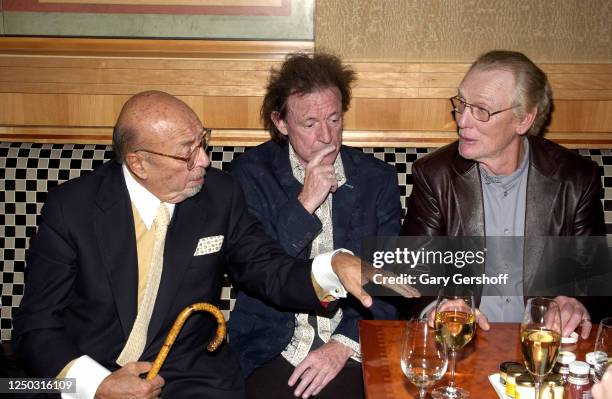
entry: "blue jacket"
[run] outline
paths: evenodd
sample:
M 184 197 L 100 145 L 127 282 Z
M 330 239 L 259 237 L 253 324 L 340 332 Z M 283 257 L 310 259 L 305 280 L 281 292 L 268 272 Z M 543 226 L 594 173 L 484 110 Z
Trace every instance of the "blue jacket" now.
M 239 179 L 246 196 L 249 210 L 262 222 L 267 233 L 274 237 L 290 255 L 307 260 L 310 253 L 312 242 L 323 226 L 316 216 L 307 212 L 296 198 L 303 186 L 294 178 L 290 165 L 287 143 L 282 145 L 269 141 L 248 151 L 234 160 L 231 166 L 231 173 Z M 347 180 L 334 194 L 332 207 L 334 248 L 346 248 L 359 255 L 362 238 L 369 236 L 395 236 L 399 233 L 401 214 L 400 194 L 395 169 L 390 165 L 358 150 L 343 146 L 340 151 Z M 261 366 L 280 354 L 289 343 L 294 331 L 295 313 L 304 309 L 280 309 L 253 297 L 246 288 L 238 291 L 236 303 L 229 322 L 230 345 L 239 352 L 243 373 L 247 376 L 256 368 Z M 359 319 L 364 318 L 391 319 L 397 316 L 396 308 L 381 300 L 376 300 L 371 311 L 360 306 L 354 297 L 341 301 L 344 316 L 333 334 L 341 334 L 355 341 L 359 341 Z

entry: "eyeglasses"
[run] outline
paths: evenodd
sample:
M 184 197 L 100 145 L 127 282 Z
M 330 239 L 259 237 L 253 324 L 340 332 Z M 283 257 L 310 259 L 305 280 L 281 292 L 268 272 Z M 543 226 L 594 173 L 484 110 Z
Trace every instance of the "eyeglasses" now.
M 458 96 L 455 96 L 450 98 L 451 103 L 453 107 L 454 112 L 461 114 L 464 112 L 466 107 L 468 107 L 473 117 L 477 120 L 483 122 L 488 122 L 491 116 L 516 108 L 515 106 L 493 112 L 491 112 L 486 109 L 466 102 Z
M 203 128 L 202 135 L 202 139 L 200 143 L 191 151 L 187 157 L 183 157 L 174 155 L 167 154 L 145 149 L 138 149 L 133 152 L 145 152 L 174 159 L 185 162 L 187 165 L 188 170 L 192 170 L 195 164 L 200 148 L 206 153 L 208 150 L 211 136 L 212 128 Z

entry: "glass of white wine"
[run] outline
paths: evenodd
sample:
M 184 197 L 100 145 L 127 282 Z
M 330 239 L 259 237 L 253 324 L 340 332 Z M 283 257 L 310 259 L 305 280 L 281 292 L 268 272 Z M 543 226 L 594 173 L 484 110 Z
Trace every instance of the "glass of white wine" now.
M 437 388 L 432 393 L 434 398 L 449 398 L 456 399 L 469 397 L 469 392 L 464 389 L 457 387 L 455 381 L 455 368 L 457 352 L 470 342 L 475 332 L 475 318 L 474 296 L 472 291 L 459 287 L 449 287 L 441 290 L 437 300 L 434 320 L 437 340 L 444 343 L 447 347 L 450 353 L 450 376 L 448 385 Z
M 525 366 L 534 379 L 535 385 L 535 399 L 539 399 L 541 383 L 544 379 L 551 371 L 556 361 L 559 351 L 561 341 L 562 329 L 559 305 L 551 299 L 547 298 L 536 297 L 528 300 L 526 306 L 520 330 L 520 337 L 522 350 L 525 361 Z
M 601 320 L 596 338 L 594 351 L 596 355 L 596 362 L 594 368 L 594 378 L 596 381 L 600 381 L 607 368 L 612 362 L 612 317 L 606 317 Z
M 420 399 L 424 399 L 426 394 L 426 389 L 442 378 L 446 370 L 448 362 L 446 346 L 443 342 L 439 342 L 436 338 L 434 329 L 429 326 L 426 320 L 407 321 L 404 334 L 401 361 L 401 366 L 402 370 L 406 376 L 419 390 L 419 395 Z

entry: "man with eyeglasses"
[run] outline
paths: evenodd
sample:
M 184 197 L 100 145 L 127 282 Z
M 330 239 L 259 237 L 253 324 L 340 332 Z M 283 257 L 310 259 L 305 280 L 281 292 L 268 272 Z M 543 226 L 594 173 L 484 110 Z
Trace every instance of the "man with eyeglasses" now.
M 212 355 L 204 349 L 215 328 L 214 319 L 200 314 L 192 316 L 181 331 L 158 376 L 148 382 L 138 376 L 148 371 L 176 317 L 185 307 L 197 302 L 218 303 L 225 272 L 250 291 L 276 304 L 286 304 L 307 309 L 317 309 L 350 291 L 368 307 L 372 299 L 361 291 L 362 272 L 359 259 L 345 253 L 325 253 L 310 262 L 290 258 L 250 214 L 238 183 L 229 175 L 210 167 L 210 160 L 206 152 L 211 131 L 203 127 L 195 113 L 182 101 L 166 93 L 153 91 L 136 94 L 123 107 L 113 133 L 113 145 L 117 159 L 106 163 L 92 173 L 61 185 L 50 192 L 42 212 L 38 233 L 31 241 L 28 254 L 24 297 L 14 320 L 15 351 L 30 376 L 76 378 L 77 394 L 62 394 L 66 398 L 154 398 L 162 395 L 167 398 L 244 398 L 243 379 L 237 356 L 225 345 Z
M 480 306 L 480 325 L 487 330 L 487 320 L 520 322 L 524 310 L 523 295 L 524 283 L 547 271 L 550 276 L 571 272 L 561 269 L 544 271 L 538 260 L 539 255 L 525 244 L 534 236 L 604 236 L 606 232 L 600 195 L 601 183 L 597 164 L 540 136 L 551 112 L 551 90 L 546 74 L 523 54 L 509 51 L 491 51 L 480 56 L 471 66 L 458 88 L 458 94 L 450 99 L 458 129 L 459 140 L 416 161 L 412 167 L 413 187 L 407 207 L 407 215 L 402 227 L 402 236 L 487 236 L 487 250 L 496 249 L 487 254 L 487 272 L 509 273 L 514 276 L 512 292 L 495 295 L 496 288 L 485 288 Z M 560 305 L 565 336 L 581 326 L 582 337 L 587 337 L 592 325 L 589 313 L 582 302 L 573 297 L 559 296 L 554 299 Z

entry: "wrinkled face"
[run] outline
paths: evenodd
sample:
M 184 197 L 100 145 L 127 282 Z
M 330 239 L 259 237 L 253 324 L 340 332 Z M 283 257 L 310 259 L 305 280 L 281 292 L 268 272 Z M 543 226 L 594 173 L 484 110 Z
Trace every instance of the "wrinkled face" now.
M 287 103 L 287 112 L 284 120 L 273 116 L 273 121 L 280 132 L 287 137 L 302 164 L 306 165 L 313 157 L 315 153 L 323 148 L 331 145 L 335 146 L 335 151 L 323 158 L 322 164 L 332 164 L 337 156 L 341 146 L 343 125 L 341 94 L 336 87 L 319 90 L 305 94 L 294 94 L 289 97 Z
M 193 168 L 189 170 L 186 162 L 150 153 L 140 153 L 146 157 L 143 164 L 146 169 L 146 178 L 143 182 L 144 186 L 162 201 L 170 203 L 178 203 L 198 193 L 204 184 L 205 169 L 210 165 L 210 158 L 200 147 L 196 152 L 196 158 Z M 202 143 L 202 125 L 195 117 L 185 122 L 181 121 L 175 122 L 159 121 L 153 129 L 164 134 L 150 134 L 145 142 L 141 144 L 143 148 L 161 153 L 183 157 L 187 157 Z
M 492 116 L 488 122 L 477 121 L 472 115 L 470 109 L 466 108 L 462 114 L 455 113 L 455 119 L 458 127 L 459 141 L 459 152 L 464 158 L 477 161 L 486 165 L 509 162 L 517 158 L 520 145 L 520 136 L 526 133 L 529 127 L 525 128 L 519 119 L 514 117 L 512 109 Z M 466 102 L 487 109 L 490 113 L 511 107 L 514 94 L 514 76 L 510 71 L 502 70 L 472 70 L 462 81 L 458 90 L 458 96 Z

